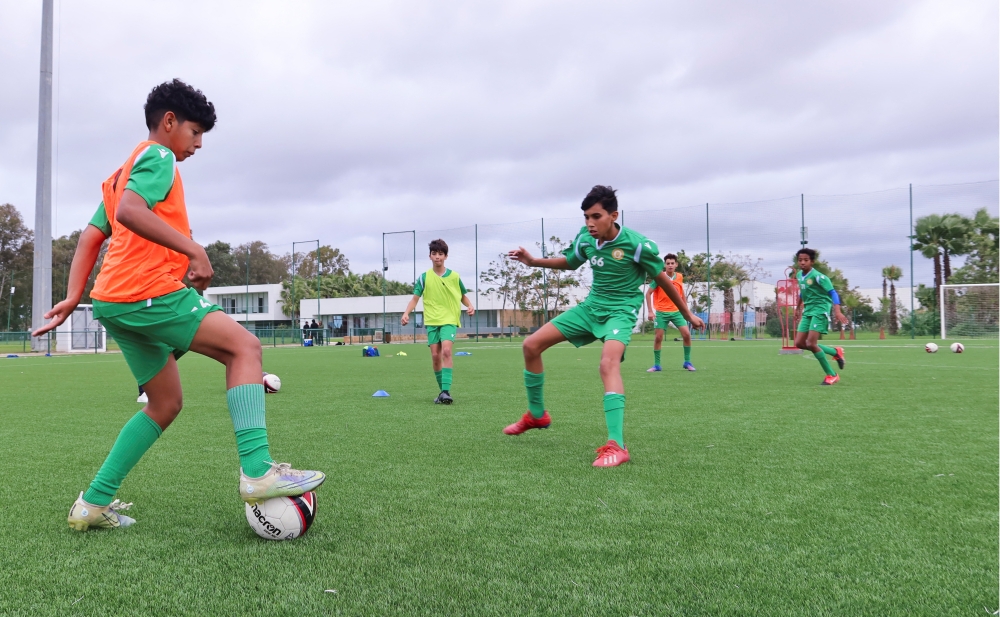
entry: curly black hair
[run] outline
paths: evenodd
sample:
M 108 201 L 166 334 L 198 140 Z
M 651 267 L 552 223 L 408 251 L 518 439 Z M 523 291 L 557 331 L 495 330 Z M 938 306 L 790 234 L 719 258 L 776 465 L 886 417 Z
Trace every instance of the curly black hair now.
M 602 205 L 606 212 L 610 213 L 618 211 L 618 206 L 615 189 L 609 186 L 598 185 L 593 187 L 584 199 L 582 203 L 581 209 L 585 211 L 597 204 Z
M 144 108 L 147 127 L 152 130 L 158 125 L 167 111 L 173 112 L 180 122 L 191 121 L 196 123 L 207 132 L 213 128 L 217 120 L 214 106 L 201 91 L 196 89 L 176 78 L 171 81 L 165 82 L 154 87 L 149 94 Z
M 797 251 L 796 256 L 797 260 L 798 255 L 804 254 L 809 257 L 811 261 L 815 262 L 818 256 L 818 252 L 816 250 L 809 248 L 802 248 Z

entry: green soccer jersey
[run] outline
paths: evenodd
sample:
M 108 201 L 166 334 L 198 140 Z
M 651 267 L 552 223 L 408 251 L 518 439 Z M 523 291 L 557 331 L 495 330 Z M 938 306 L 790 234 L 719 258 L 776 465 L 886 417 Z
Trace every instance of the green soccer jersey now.
M 814 268 L 807 273 L 803 275 L 801 271 L 797 271 L 797 276 L 800 293 L 804 308 L 802 314 L 829 314 L 832 308 L 833 303 L 830 293 L 834 288 L 829 278 Z
M 642 305 L 644 296 L 641 287 L 648 277 L 654 277 L 663 271 L 664 265 L 658 254 L 658 248 L 656 244 L 639 233 L 615 224 L 619 232 L 613 240 L 601 243 L 590 235 L 586 227 L 582 228 L 570 247 L 562 252 L 571 268 L 576 269 L 589 262 L 593 272 L 593 283 L 589 294 L 582 304 L 593 311 L 605 313 L 619 312 L 624 309 L 636 314 Z
M 136 157 L 126 185 L 126 189 L 133 191 L 145 200 L 149 208 L 153 209 L 156 204 L 164 200 L 171 189 L 175 176 L 176 160 L 172 151 L 165 147 L 157 144 L 152 144 Z M 91 220 L 90 224 L 98 228 L 107 236 L 111 236 L 112 230 L 102 201 Z

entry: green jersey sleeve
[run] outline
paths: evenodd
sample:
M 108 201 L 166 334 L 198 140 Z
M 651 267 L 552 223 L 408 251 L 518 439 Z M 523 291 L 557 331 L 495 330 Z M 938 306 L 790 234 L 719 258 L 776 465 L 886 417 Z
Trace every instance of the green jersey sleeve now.
M 91 225 L 99 229 L 106 237 L 110 237 L 112 234 L 112 230 L 103 201 L 102 201 L 96 211 L 89 223 Z
M 156 204 L 164 200 L 170 191 L 174 180 L 176 162 L 173 152 L 167 148 L 153 143 L 135 159 L 126 185 L 126 189 L 133 191 L 144 199 L 151 210 Z
M 656 280 L 654 279 L 649 282 L 649 289 L 652 290 L 656 289 L 658 286 Z
M 459 284 L 461 292 L 464 295 L 468 293 L 468 290 L 464 284 L 460 277 L 459 279 Z
M 827 293 L 834 289 L 832 282 L 827 276 L 821 273 L 817 272 L 815 279 L 817 284 Z
M 418 278 L 414 286 L 414 290 L 413 294 L 417 296 L 422 296 L 424 291 L 426 275 L 426 273 L 422 273 Z
M 655 277 L 664 270 L 664 262 L 659 256 L 658 252 L 658 247 L 655 242 L 645 239 L 640 243 L 634 259 L 650 277 Z
M 582 243 L 584 239 L 583 235 L 586 233 L 588 238 L 590 237 L 585 227 L 577 236 L 571 245 L 560 253 L 565 257 L 570 268 L 574 270 L 578 268 L 587 262 Z

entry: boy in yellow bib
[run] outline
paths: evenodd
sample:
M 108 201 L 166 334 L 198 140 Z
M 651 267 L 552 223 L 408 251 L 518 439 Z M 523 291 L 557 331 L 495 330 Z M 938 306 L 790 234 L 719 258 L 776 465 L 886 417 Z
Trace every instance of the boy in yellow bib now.
M 429 243 L 429 255 L 433 267 L 421 275 L 415 284 L 414 294 L 401 319 L 402 326 L 408 325 L 410 314 L 423 296 L 423 311 L 434 372 L 440 392 L 434 404 L 450 404 L 454 401 L 450 393 L 453 369 L 452 349 L 461 316 L 461 308 L 464 304 L 468 315 L 474 315 L 475 309 L 466 294 L 467 290 L 457 273 L 446 268 L 445 264 L 448 254 L 448 247 L 444 240 L 438 239 Z

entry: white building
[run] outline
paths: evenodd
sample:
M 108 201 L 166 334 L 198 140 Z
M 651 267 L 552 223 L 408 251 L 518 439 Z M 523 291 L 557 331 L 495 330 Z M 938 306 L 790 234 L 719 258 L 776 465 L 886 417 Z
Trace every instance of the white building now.
M 106 331 L 93 316 L 92 305 L 82 304 L 77 306 L 69 318 L 56 328 L 56 351 L 70 353 L 105 353 L 107 340 Z
M 284 307 L 281 297 L 282 284 L 265 284 L 261 285 L 212 287 L 207 288 L 204 293 L 206 300 L 222 307 L 223 311 L 235 320 L 245 324 L 250 329 L 264 329 L 291 325 L 291 318 L 284 314 Z

